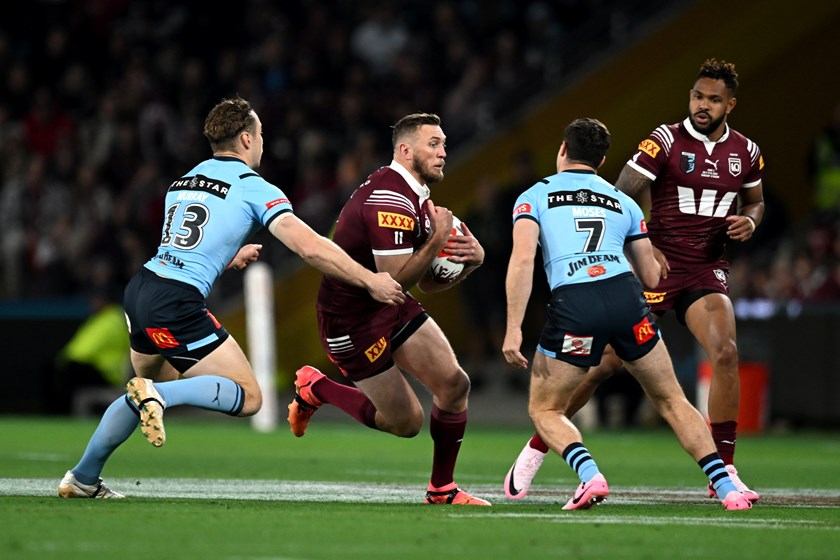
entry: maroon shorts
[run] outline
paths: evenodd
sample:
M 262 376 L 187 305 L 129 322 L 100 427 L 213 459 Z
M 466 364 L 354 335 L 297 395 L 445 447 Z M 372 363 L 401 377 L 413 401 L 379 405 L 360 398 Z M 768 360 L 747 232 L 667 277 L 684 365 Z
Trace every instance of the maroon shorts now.
M 384 306 L 369 315 L 326 313 L 318 309 L 318 321 L 321 343 L 328 356 L 339 368 L 346 377 L 353 381 L 365 379 L 385 371 L 394 365 L 392 353 L 414 333 L 429 317 L 421 304 L 409 296 L 404 303 L 398 306 Z
M 671 268 L 666 279 L 662 279 L 655 290 L 644 292 L 645 297 L 653 313 L 661 316 L 670 310 L 674 310 L 679 321 L 685 325 L 685 314 L 690 305 L 702 297 L 710 293 L 721 293 L 728 296 L 728 282 L 729 267 L 727 262 L 722 260 L 715 263 L 688 264 L 670 262 Z

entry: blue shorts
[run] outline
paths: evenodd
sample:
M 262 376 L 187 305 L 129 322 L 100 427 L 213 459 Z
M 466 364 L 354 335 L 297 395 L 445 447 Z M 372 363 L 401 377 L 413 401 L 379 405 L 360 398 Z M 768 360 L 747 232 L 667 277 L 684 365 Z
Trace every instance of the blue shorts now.
M 172 366 L 182 373 L 214 350 L 226 340 L 229 334 L 210 312 L 202 295 L 194 286 L 178 281 L 161 277 L 143 267 L 129 282 L 124 293 L 124 308 L 129 327 L 130 346 L 138 353 L 163 355 Z
M 632 272 L 603 280 L 562 286 L 552 291 L 552 297 L 547 307 L 547 317 L 537 350 L 550 357 L 584 368 L 599 365 L 606 344 L 612 345 L 619 358 L 625 361 L 634 361 L 649 353 L 660 339 L 659 330 L 642 293 L 641 285 Z

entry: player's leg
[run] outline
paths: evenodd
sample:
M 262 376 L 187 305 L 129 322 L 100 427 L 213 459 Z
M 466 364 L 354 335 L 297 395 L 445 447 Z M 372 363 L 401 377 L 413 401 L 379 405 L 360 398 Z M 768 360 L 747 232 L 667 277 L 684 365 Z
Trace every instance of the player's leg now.
M 567 463 L 579 476 L 581 483 L 572 499 L 565 505 L 563 509 L 586 509 L 606 498 L 609 492 L 607 483 L 587 449 L 582 442 L 582 435 L 566 414 L 569 398 L 582 381 L 587 369 L 549 357 L 538 351 L 534 356 L 529 398 L 529 413 L 540 435 L 550 448 L 562 456 Z
M 102 483 L 100 476 L 106 462 L 110 456 L 135 430 L 139 421 L 139 414 L 137 408 L 126 395 L 121 395 L 106 409 L 79 462 L 66 473 L 58 488 L 59 495 L 66 498 L 88 497 L 95 498 L 123 498 L 121 494 L 114 492 Z M 164 371 L 168 371 L 164 358 L 157 354 L 143 354 L 131 349 L 132 363 L 141 364 L 146 375 L 158 377 Z
M 470 385 L 468 376 L 459 365 L 451 346 L 439 326 L 430 317 L 394 351 L 393 356 L 398 367 L 410 373 L 432 392 L 433 402 L 430 417 L 430 432 L 433 442 L 433 458 L 432 471 L 426 499 L 427 503 L 451 503 L 467 505 L 489 505 L 489 503 L 460 490 L 454 480 L 454 471 L 467 423 L 468 396 Z
M 760 499 L 760 495 L 749 488 L 740 478 L 734 465 L 737 436 L 737 421 L 740 397 L 739 364 L 736 337 L 736 323 L 730 299 L 723 293 L 709 293 L 698 299 L 689 306 L 685 314 L 686 325 L 703 349 L 712 368 L 712 374 L 708 402 L 708 411 L 712 434 L 716 447 L 738 489 L 753 502 Z
M 506 475 L 504 485 L 506 496 L 511 499 L 520 499 L 525 497 L 549 450 L 549 446 L 544 441 L 536 431 L 523 448 Z M 570 419 L 589 401 L 599 385 L 622 367 L 622 363 L 615 353 L 611 346 L 607 345 L 601 360 L 597 366 L 591 367 L 583 377 L 581 382 L 573 392 L 566 407 L 566 415 Z
M 640 383 L 656 409 L 671 427 L 681 445 L 698 463 L 714 489 L 716 495 L 727 509 L 748 509 L 751 503 L 738 491 L 718 454 L 702 416 L 687 400 L 676 378 L 671 360 L 663 341 L 660 339 L 649 353 L 637 360 L 626 362 L 627 369 Z
M 719 293 L 709 293 L 698 299 L 687 310 L 685 315 L 686 325 L 703 349 L 712 368 L 713 373 L 710 387 L 708 404 L 709 418 L 713 426 L 722 424 L 730 426 L 732 431 L 725 443 L 717 442 L 721 447 L 721 456 L 731 464 L 734 456 L 735 424 L 738 414 L 740 390 L 738 370 L 738 355 L 736 339 L 736 325 L 731 301 L 726 295 Z

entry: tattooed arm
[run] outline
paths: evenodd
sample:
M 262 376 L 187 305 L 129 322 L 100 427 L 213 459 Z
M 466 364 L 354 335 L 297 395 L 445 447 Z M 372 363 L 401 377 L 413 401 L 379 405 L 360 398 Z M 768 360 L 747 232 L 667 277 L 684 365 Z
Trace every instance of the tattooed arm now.
M 625 165 L 620 174 L 618 179 L 615 184 L 616 188 L 623 192 L 635 200 L 644 212 L 646 216 L 650 216 L 651 200 L 650 188 L 652 180 L 628 165 Z M 660 278 L 667 278 L 670 267 L 667 259 L 663 253 L 654 246 L 652 246 L 655 259 L 660 265 Z
M 652 180 L 628 165 L 625 165 L 620 174 L 618 179 L 615 184 L 616 188 L 628 195 L 636 201 L 646 215 L 649 215 L 651 203 L 650 194 L 650 187 Z

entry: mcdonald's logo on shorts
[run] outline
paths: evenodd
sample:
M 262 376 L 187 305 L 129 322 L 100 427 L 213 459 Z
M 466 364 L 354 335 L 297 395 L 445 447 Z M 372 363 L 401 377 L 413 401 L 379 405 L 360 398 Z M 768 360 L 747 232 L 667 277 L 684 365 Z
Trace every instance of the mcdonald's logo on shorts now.
M 383 337 L 378 340 L 370 347 L 364 352 L 366 356 L 370 362 L 374 362 L 376 360 L 381 356 L 387 345 L 387 343 L 384 337 Z
M 652 339 L 656 333 L 654 327 L 650 323 L 646 316 L 642 321 L 633 327 L 637 344 L 641 345 Z
M 167 328 L 147 328 L 146 331 L 147 335 L 155 345 L 162 349 L 171 349 L 179 346 L 180 344 Z

